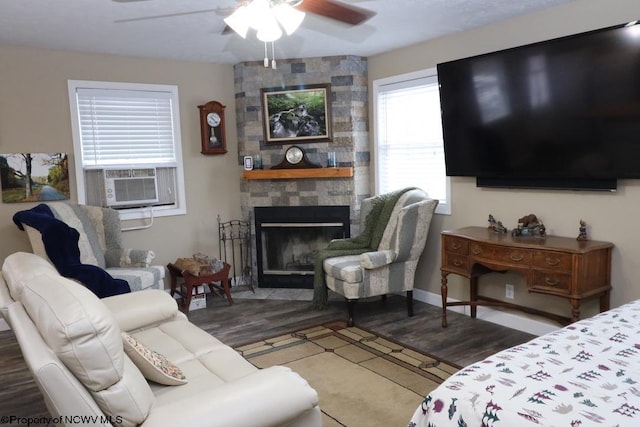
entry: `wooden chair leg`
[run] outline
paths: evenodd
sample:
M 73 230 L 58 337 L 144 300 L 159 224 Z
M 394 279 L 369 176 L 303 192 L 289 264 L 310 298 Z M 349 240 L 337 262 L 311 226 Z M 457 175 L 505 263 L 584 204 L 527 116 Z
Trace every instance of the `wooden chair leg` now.
M 232 296 L 230 290 L 230 285 L 228 277 L 221 279 L 222 287 L 223 285 L 224 294 L 225 294 L 229 305 L 233 305 L 233 301 Z
M 412 290 L 408 290 L 406 296 L 406 300 L 407 306 L 408 316 L 411 317 L 414 315 L 413 308 L 413 294 Z
M 349 299 L 347 301 L 348 315 L 347 326 L 350 327 L 354 326 L 354 307 L 357 300 Z

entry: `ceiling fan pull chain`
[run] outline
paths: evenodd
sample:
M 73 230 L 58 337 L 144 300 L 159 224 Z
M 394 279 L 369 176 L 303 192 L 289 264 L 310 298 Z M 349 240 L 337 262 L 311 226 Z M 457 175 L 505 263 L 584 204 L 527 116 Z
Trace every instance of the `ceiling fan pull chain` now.
M 272 69 L 274 69 L 275 70 L 277 65 L 276 64 L 275 53 L 274 44 L 275 44 L 272 40 Z
M 267 51 L 267 43 L 265 40 L 264 44 L 265 48 L 264 66 L 266 68 L 268 68 L 269 64 L 269 61 Z

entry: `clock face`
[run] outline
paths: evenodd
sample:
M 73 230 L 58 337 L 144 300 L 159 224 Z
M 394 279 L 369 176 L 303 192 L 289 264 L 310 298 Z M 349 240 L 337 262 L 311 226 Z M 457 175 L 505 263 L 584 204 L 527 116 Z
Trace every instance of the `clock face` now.
M 209 113 L 207 116 L 207 121 L 208 125 L 212 127 L 216 127 L 220 124 L 221 120 L 219 114 L 215 113 Z
M 289 148 L 286 152 L 285 157 L 288 162 L 292 164 L 297 164 L 302 160 L 303 156 L 303 151 L 299 147 L 295 146 Z

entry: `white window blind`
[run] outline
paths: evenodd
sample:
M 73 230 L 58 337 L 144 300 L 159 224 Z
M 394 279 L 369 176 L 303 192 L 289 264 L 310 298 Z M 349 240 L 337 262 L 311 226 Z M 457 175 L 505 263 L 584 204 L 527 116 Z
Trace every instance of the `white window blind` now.
M 178 87 L 174 85 L 69 80 L 68 84 L 75 157 L 78 203 L 106 206 L 106 181 L 104 171 L 108 169 L 122 169 L 155 168 L 158 196 L 158 202 L 153 204 L 153 216 L 181 215 L 186 213 L 185 186 L 182 159 Z M 117 206 L 123 219 L 139 219 L 148 217 L 149 207 L 139 206 L 133 200 L 130 205 Z
M 424 189 L 432 197 L 440 200 L 439 213 L 449 213 L 448 203 L 449 181 L 446 175 L 444 157 L 438 81 L 435 75 L 423 76 L 412 76 L 403 78 L 398 78 L 376 85 L 376 120 L 377 124 L 376 147 L 376 181 L 378 194 L 384 193 L 409 186 L 414 186 Z
M 133 90 L 87 89 L 78 88 L 76 93 L 79 117 L 82 152 L 82 162 L 85 167 L 119 164 L 142 164 L 175 163 L 174 130 L 172 110 L 172 94 L 168 92 L 157 92 Z

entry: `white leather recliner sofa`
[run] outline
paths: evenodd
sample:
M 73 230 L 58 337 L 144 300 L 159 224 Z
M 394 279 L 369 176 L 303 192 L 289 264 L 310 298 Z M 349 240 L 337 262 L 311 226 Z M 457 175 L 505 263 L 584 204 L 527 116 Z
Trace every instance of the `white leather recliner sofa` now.
M 78 420 L 85 420 L 87 425 L 158 426 L 249 426 L 322 426 L 317 394 L 304 379 L 286 367 L 277 366 L 259 370 L 226 345 L 188 321 L 168 294 L 159 290 L 148 290 L 99 299 L 81 284 L 60 276 L 48 261 L 33 254 L 18 252 L 7 257 L 3 264 L 0 279 L 0 310 L 15 334 L 24 357 L 52 417 L 59 417 L 60 425 L 78 425 Z M 123 349 L 123 330 L 154 353 L 162 355 L 183 373 L 187 383 L 180 385 L 162 385 L 145 378 L 148 368 L 135 364 Z

